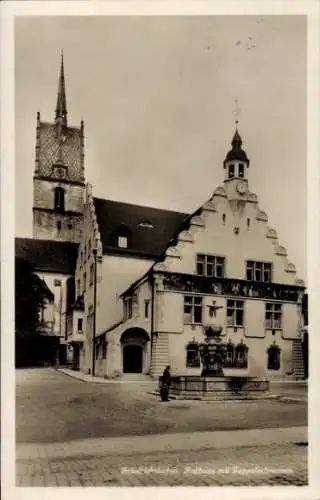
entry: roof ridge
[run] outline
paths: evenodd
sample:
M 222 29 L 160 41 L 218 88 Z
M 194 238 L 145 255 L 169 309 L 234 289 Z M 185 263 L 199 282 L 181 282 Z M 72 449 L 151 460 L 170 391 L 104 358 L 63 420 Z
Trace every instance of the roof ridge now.
M 173 213 L 187 216 L 191 214 L 188 213 L 170 209 L 156 207 L 148 205 L 142 205 L 135 203 L 131 203 L 123 201 L 115 200 L 104 198 L 96 197 L 96 196 L 92 199 L 106 202 L 110 202 L 116 204 L 120 204 L 128 206 L 143 208 L 150 209 L 158 211 L 163 212 Z

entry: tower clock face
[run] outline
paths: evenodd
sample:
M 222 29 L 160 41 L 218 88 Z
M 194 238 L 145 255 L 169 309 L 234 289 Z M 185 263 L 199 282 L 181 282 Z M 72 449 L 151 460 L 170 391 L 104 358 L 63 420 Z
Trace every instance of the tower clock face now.
M 237 184 L 236 188 L 239 194 L 245 194 L 247 190 L 247 186 L 245 182 L 241 181 L 240 180 Z
M 66 173 L 65 168 L 61 167 L 56 167 L 54 170 L 55 176 L 60 179 L 66 178 L 65 177 Z

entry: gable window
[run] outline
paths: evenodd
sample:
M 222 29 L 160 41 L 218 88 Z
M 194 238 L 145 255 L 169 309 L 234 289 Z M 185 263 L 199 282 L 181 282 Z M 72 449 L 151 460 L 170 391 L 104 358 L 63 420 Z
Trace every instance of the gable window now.
M 128 246 L 128 240 L 126 236 L 118 236 L 117 241 L 117 246 L 120 248 L 127 248 Z
M 282 327 L 282 304 L 276 303 L 274 303 L 270 302 L 272 303 L 266 303 L 265 308 L 265 328 L 268 329 L 281 329 Z
M 202 324 L 203 304 L 202 297 L 191 295 L 184 295 L 184 324 Z
M 246 279 L 250 281 L 265 282 L 272 282 L 272 264 L 263 262 L 247 261 L 246 266 Z
M 146 319 L 147 318 L 149 317 L 149 310 L 150 300 L 145 300 L 144 304 L 145 308 L 144 314 Z
M 186 347 L 186 367 L 200 367 L 200 356 L 199 347 L 197 343 L 195 342 L 190 342 Z
M 229 178 L 233 178 L 235 173 L 234 165 L 232 165 L 234 164 L 230 165 L 228 170 L 229 174 Z
M 227 302 L 227 326 L 234 326 L 232 327 L 244 326 L 244 301 L 240 300 L 234 300 L 228 299 Z
M 268 370 L 279 370 L 280 368 L 280 357 L 281 351 L 279 347 L 275 344 L 268 348 L 267 353 L 268 357 L 267 358 L 267 366 Z
M 132 297 L 128 297 L 124 299 L 124 320 L 128 320 L 128 319 L 132 318 L 133 314 L 133 306 Z
M 83 330 L 83 320 L 82 318 L 78 318 L 77 330 L 82 332 Z
M 198 254 L 197 257 L 197 274 L 202 275 L 209 277 L 224 277 L 225 258 L 221 257 Z
M 61 286 L 61 280 L 59 279 L 55 279 L 54 282 L 54 286 L 59 287 Z
M 65 194 L 64 189 L 60 187 L 56 187 L 54 191 L 54 206 L 55 210 L 60 212 L 64 212 L 65 202 Z
M 244 166 L 243 164 L 239 164 L 239 165 L 238 169 L 239 167 L 238 173 L 239 171 L 239 178 L 243 178 L 244 176 Z

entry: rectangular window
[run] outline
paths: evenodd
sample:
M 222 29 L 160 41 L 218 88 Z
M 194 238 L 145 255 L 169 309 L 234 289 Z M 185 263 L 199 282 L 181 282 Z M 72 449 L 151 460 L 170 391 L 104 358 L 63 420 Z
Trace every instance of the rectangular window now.
M 83 274 L 83 290 L 85 293 L 86 289 L 86 286 L 87 276 L 85 271 Z
M 77 330 L 82 332 L 83 330 L 83 320 L 84 319 L 80 318 L 78 320 Z
M 232 327 L 244 326 L 244 301 L 240 300 L 233 300 L 229 299 L 231 300 L 227 300 L 227 326 L 234 326 Z
M 100 351 L 100 343 L 101 342 L 95 344 L 95 359 L 98 360 Z
M 120 248 L 127 248 L 127 237 L 123 236 L 119 236 L 117 242 L 117 246 Z
M 150 300 L 145 300 L 144 305 L 145 303 L 145 313 L 144 311 L 145 318 L 148 318 L 149 316 L 149 310 Z
M 209 277 L 224 277 L 225 269 L 225 259 L 222 257 L 213 256 L 198 254 L 197 257 L 196 266 L 197 270 L 197 274 Z
M 128 297 L 124 299 L 124 319 L 127 320 L 131 318 L 132 318 L 133 312 L 133 306 L 132 297 Z
M 202 324 L 203 305 L 202 301 L 202 297 L 190 295 L 184 295 L 184 324 Z
M 55 279 L 54 282 L 54 286 L 59 287 L 61 286 L 61 280 L 59 279 Z
M 276 303 L 266 303 L 265 308 L 265 328 L 268 329 L 281 329 L 282 327 L 282 304 Z
M 94 281 L 94 266 L 93 262 L 90 266 L 90 285 L 92 285 Z
M 103 338 L 102 345 L 102 358 L 105 359 L 106 359 L 107 355 L 107 341 L 104 339 Z
M 272 282 L 272 264 L 263 262 L 247 261 L 246 264 L 246 279 L 250 281 L 263 282 Z
M 80 279 L 77 279 L 77 295 L 81 295 L 81 291 L 80 289 L 81 283 Z

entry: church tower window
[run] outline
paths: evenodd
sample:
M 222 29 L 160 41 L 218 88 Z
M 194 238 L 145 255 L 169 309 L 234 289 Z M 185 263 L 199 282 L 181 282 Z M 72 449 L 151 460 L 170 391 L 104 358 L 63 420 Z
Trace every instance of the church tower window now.
M 239 178 L 243 178 L 244 176 L 244 166 L 243 164 L 239 164 L 239 172 L 238 170 L 239 174 Z
M 229 177 L 230 179 L 234 177 L 235 172 L 234 165 L 232 164 L 230 165 L 229 166 L 229 170 L 228 168 L 229 173 Z
M 60 231 L 61 229 L 61 221 L 57 221 L 57 230 Z
M 65 194 L 64 189 L 60 187 L 56 187 L 54 191 L 54 206 L 56 211 L 60 212 L 64 212 L 65 204 Z

